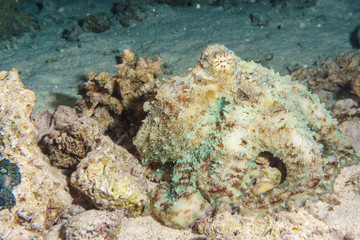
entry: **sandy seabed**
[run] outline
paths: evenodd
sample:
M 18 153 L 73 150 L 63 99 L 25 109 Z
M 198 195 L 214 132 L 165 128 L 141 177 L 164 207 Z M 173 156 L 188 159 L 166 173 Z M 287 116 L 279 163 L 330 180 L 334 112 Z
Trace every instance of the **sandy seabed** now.
M 266 1 L 241 1 L 238 6 L 225 9 L 224 7 L 201 5 L 172 7 L 165 4 L 155 4 L 146 5 L 146 10 L 137 21 L 132 21 L 131 27 L 125 28 L 113 17 L 111 28 L 102 33 L 80 32 L 77 42 L 66 41 L 62 36 L 63 31 L 78 25 L 78 21 L 90 14 L 105 12 L 111 18 L 112 1 L 58 1 L 52 8 L 44 9 L 39 13 L 41 30 L 31 32 L 14 41 L 13 48 L 1 50 L 0 62 L 1 70 L 19 69 L 20 78 L 29 89 L 35 91 L 37 98 L 36 111 L 52 109 L 61 104 L 70 105 L 79 98 L 77 94 L 78 88 L 86 79 L 88 71 L 92 70 L 98 73 L 102 71 L 114 73 L 117 61 L 124 49 L 129 48 L 138 56 L 161 56 L 166 65 L 164 77 L 186 73 L 188 68 L 195 66 L 202 49 L 211 44 L 223 44 L 243 59 L 261 62 L 284 75 L 288 73 L 287 68 L 292 68 L 297 65 L 310 66 L 319 58 L 333 57 L 342 52 L 355 51 L 349 37 L 359 24 L 360 14 L 360 2 L 355 0 L 319 0 L 316 6 L 295 10 L 290 7 L 273 7 Z M 250 14 L 259 15 L 266 22 L 265 26 L 252 25 Z

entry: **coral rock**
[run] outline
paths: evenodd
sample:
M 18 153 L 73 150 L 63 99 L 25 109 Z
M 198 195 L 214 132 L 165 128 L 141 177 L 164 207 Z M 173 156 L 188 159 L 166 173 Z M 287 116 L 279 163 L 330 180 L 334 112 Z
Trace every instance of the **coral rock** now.
M 348 99 L 341 99 L 335 102 L 335 103 L 332 108 L 331 112 L 332 116 L 336 118 L 337 119 L 339 123 L 350 120 L 358 119 L 360 115 L 360 110 L 359 103 L 356 99 L 350 98 L 346 98 Z
M 94 72 L 90 71 L 88 75 L 88 80 L 84 85 L 83 98 L 85 99 L 78 104 L 86 116 L 92 116 L 97 108 L 104 107 L 113 114 L 120 115 L 124 108 L 128 108 L 139 100 L 139 98 L 144 98 L 147 94 L 152 92 L 155 86 L 156 78 L 157 77 L 163 74 L 161 69 L 163 62 L 161 58 L 157 58 L 154 62 L 150 59 L 145 60 L 141 56 L 137 61 L 134 53 L 127 48 L 123 53 L 121 61 L 122 63 L 117 65 L 118 74 L 114 76 L 109 76 L 109 74 L 105 72 L 100 73 L 97 77 Z
M 353 92 L 354 93 L 358 96 L 360 97 L 360 70 L 352 79 L 351 83 L 351 87 Z
M 100 209 L 107 210 L 126 209 L 128 214 L 132 216 L 138 215 L 142 212 L 143 208 L 147 201 L 147 183 L 145 177 L 145 171 L 138 160 L 121 147 L 113 143 L 109 137 L 102 136 L 98 147 L 87 155 L 78 165 L 76 170 L 71 177 L 71 184 L 89 198 L 94 205 Z
M 330 58 L 325 61 L 319 59 L 311 68 L 299 68 L 291 73 L 292 78 L 299 81 L 308 87 L 311 92 L 316 93 L 320 97 L 321 101 L 325 103 L 327 108 L 334 104 L 335 97 L 345 89 L 352 83 L 352 88 L 354 93 L 357 94 L 358 90 L 358 80 L 360 73 L 360 68 L 359 53 L 355 52 L 351 52 L 353 53 L 339 54 L 335 60 Z
M 79 101 L 75 108 L 84 115 L 92 118 L 98 121 L 101 134 L 107 132 L 115 142 L 135 154 L 136 150 L 132 143 L 132 139 L 135 135 L 142 121 L 145 117 L 145 113 L 143 109 L 144 102 L 150 99 L 156 84 L 158 76 L 162 75 L 162 69 L 163 61 L 159 56 L 154 62 L 150 59 L 145 59 L 141 57 L 137 59 L 134 53 L 130 49 L 125 49 L 121 59 L 121 63 L 116 66 L 118 73 L 111 77 L 107 72 L 103 72 L 98 75 L 91 71 L 88 73 L 88 80 L 84 85 L 82 92 L 83 100 Z
M 161 68 L 163 64 L 162 58 L 158 57 L 154 62 L 150 59 L 145 60 L 145 59 L 141 57 L 136 61 L 134 53 L 127 49 L 123 51 L 122 63 L 117 65 L 116 67 L 118 71 L 117 81 L 119 85 L 122 101 L 125 107 L 129 107 L 134 101 L 150 92 L 154 89 L 157 77 L 163 74 Z
M 359 128 L 360 130 L 360 120 L 358 117 L 357 119 L 345 121 L 340 124 L 339 123 L 339 128 L 341 131 L 347 138 L 350 141 L 358 156 L 360 156 L 360 133 Z
M 64 225 L 65 231 L 65 239 L 70 240 L 80 240 L 78 239 L 86 240 L 90 240 L 95 239 L 100 240 L 113 239 L 117 239 L 116 237 L 120 230 L 121 226 L 121 221 L 123 217 L 123 213 L 120 211 L 109 212 L 105 211 L 93 210 L 89 210 L 76 215 L 70 217 L 69 221 Z
M 48 230 L 71 205 L 72 199 L 68 191 L 67 184 L 65 177 L 53 167 L 45 161 L 45 157 L 36 143 L 37 130 L 30 119 L 30 115 L 35 105 L 35 94 L 31 91 L 25 88 L 19 79 L 16 69 L 8 72 L 4 71 L 0 73 L 0 150 L 3 157 L 10 160 L 10 162 L 2 161 L 0 170 L 2 174 L 9 173 L 5 177 L 7 181 L 1 183 L 2 188 L 0 191 L 0 201 L 6 201 L 0 204 L 6 207 L 12 205 L 8 202 L 16 199 L 16 205 L 9 209 L 4 209 L 0 211 L 0 235 L 2 239 L 43 239 L 48 231 Z M 9 189 L 12 189 L 13 199 L 9 193 Z
M 211 45 L 203 50 L 199 63 L 186 74 L 163 80 L 158 86 L 155 99 L 144 104 L 144 109 L 149 112 L 134 141 L 144 164 L 148 164 L 162 173 L 162 181 L 150 194 L 150 208 L 166 225 L 177 228 L 187 228 L 208 211 L 224 202 L 237 206 L 243 214 L 264 215 L 269 211 L 282 209 L 288 205 L 301 206 L 307 197 L 315 199 L 321 194 L 332 188 L 332 184 L 338 173 L 341 166 L 355 163 L 359 161 L 350 145 L 337 128 L 337 122 L 321 104 L 318 97 L 306 90 L 304 86 L 292 81 L 289 76 L 283 77 L 273 71 L 253 62 L 246 62 L 222 45 Z
M 356 152 L 359 157 L 360 153 L 360 117 L 359 119 L 360 114 L 360 110 L 359 103 L 358 99 L 354 98 L 349 98 L 343 99 L 337 101 L 334 105 L 332 109 L 332 114 L 339 122 L 338 126 L 341 131 L 351 143 Z
M 86 116 L 79 117 L 72 108 L 65 106 L 59 106 L 53 113 L 48 111 L 42 112 L 36 116 L 34 123 L 39 130 L 39 145 L 46 154 L 48 154 L 52 165 L 57 167 L 70 168 L 76 167 L 80 160 L 84 158 L 86 154 L 96 147 L 100 140 L 100 133 L 97 121 Z

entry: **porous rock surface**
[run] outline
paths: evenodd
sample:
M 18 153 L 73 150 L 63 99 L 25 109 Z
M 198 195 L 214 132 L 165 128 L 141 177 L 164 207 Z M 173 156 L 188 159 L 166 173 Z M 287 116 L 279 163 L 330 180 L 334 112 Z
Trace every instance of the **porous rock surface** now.
M 147 181 L 145 177 L 145 171 L 137 159 L 134 157 L 123 148 L 113 143 L 110 138 L 106 136 L 102 136 L 99 144 L 96 149 L 88 153 L 86 157 L 77 165 L 77 170 L 71 175 L 71 184 L 77 189 L 90 199 L 93 204 L 99 209 L 112 211 L 118 209 L 123 209 L 127 210 L 127 215 L 136 216 L 141 213 L 147 201 Z
M 0 211 L 0 236 L 4 239 L 40 239 L 44 237 L 48 230 L 61 215 L 67 210 L 71 203 L 72 199 L 69 193 L 65 177 L 47 162 L 36 141 L 37 131 L 30 119 L 30 115 L 34 107 L 35 101 L 35 94 L 24 87 L 20 80 L 16 69 L 0 72 L 0 148 L 2 155 L 18 166 L 20 170 L 21 178 L 21 183 L 13 188 L 13 193 L 16 199 L 16 205 L 10 209 L 5 209 Z
M 38 139 L 39 143 L 38 143 L 41 148 L 49 157 L 50 161 L 53 166 L 65 168 L 73 168 L 92 150 L 97 146 L 100 140 L 100 132 L 97 121 L 88 117 L 84 116 L 79 117 L 76 113 L 74 109 L 66 106 L 59 106 L 54 112 L 48 111 L 40 112 L 36 117 L 34 121 L 35 126 L 39 129 Z
M 100 240 L 117 239 L 117 235 L 119 234 L 121 227 L 121 223 L 123 216 L 123 211 L 114 211 L 112 212 L 96 210 L 89 210 L 70 217 L 67 222 L 64 226 L 65 232 L 65 240 L 91 240 L 95 239 Z

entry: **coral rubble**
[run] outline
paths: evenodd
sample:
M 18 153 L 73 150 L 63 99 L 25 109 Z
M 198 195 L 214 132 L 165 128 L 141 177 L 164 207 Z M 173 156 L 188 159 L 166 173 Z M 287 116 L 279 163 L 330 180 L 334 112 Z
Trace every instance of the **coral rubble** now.
M 335 103 L 332 107 L 331 112 L 332 116 L 336 118 L 340 124 L 341 124 L 346 121 L 350 121 L 355 119 L 359 119 L 360 115 L 360 112 L 359 101 L 355 99 L 351 98 L 347 98 L 345 99 L 341 99 L 335 102 Z
M 351 88 L 354 94 L 355 94 L 360 97 L 360 68 L 359 66 L 358 71 L 356 74 L 355 73 L 351 81 Z
M 64 168 L 75 168 L 78 163 L 91 151 L 100 144 L 100 136 L 106 132 L 115 141 L 119 144 L 129 149 L 133 148 L 131 139 L 135 134 L 141 122 L 145 117 L 145 113 L 142 109 L 143 103 L 149 99 L 156 83 L 156 77 L 162 74 L 161 67 L 163 63 L 160 57 L 154 62 L 149 59 L 140 58 L 136 59 L 135 54 L 128 49 L 123 51 L 122 63 L 117 65 L 118 73 L 114 77 L 105 72 L 100 73 L 97 77 L 93 71 L 89 71 L 89 80 L 84 83 L 84 88 L 81 92 L 83 96 L 83 100 L 78 101 L 75 109 L 64 106 L 59 106 L 54 112 L 48 111 L 42 112 L 36 116 L 34 123 L 39 130 L 39 146 L 49 157 L 52 165 Z
M 111 22 L 109 18 L 105 12 L 101 12 L 94 15 L 89 14 L 84 18 L 80 20 L 79 21 L 79 25 L 83 31 L 89 32 L 100 33 L 105 31 L 110 28 L 111 24 Z
M 118 75 L 112 76 L 104 72 L 96 76 L 95 72 L 89 71 L 89 79 L 82 90 L 83 100 L 79 101 L 74 109 L 66 106 L 60 106 L 52 112 L 48 111 L 39 113 L 34 119 L 34 123 L 38 129 L 38 144 L 42 150 L 49 158 L 52 165 L 57 167 L 66 168 L 69 174 L 74 171 L 71 176 L 71 186 L 78 190 L 77 194 L 83 200 L 88 199 L 90 203 L 99 209 L 113 211 L 122 208 L 127 216 L 136 216 L 141 213 L 147 201 L 147 188 L 146 169 L 125 149 L 117 144 L 127 143 L 132 146 L 131 136 L 134 136 L 145 114 L 142 108 L 143 103 L 149 98 L 156 84 L 156 77 L 162 74 L 161 67 L 163 63 L 159 57 L 155 62 L 149 59 L 140 58 L 136 59 L 135 54 L 129 50 L 124 50 L 122 58 L 122 63 L 117 65 Z
M 360 56 L 358 52 L 341 53 L 334 59 L 329 58 L 324 61 L 320 59 L 315 62 L 314 65 L 308 68 L 299 68 L 293 71 L 291 75 L 294 80 L 297 80 L 308 87 L 310 91 L 317 94 L 322 102 L 325 103 L 326 108 L 331 110 L 331 115 L 337 119 L 339 129 L 351 142 L 358 155 L 360 152 L 360 135 L 358 130 L 360 125 L 360 109 L 359 105 L 360 87 Z
M 314 63 L 313 67 L 307 68 L 303 68 L 303 67 L 293 70 L 291 74 L 292 78 L 299 81 L 308 87 L 311 92 L 317 94 L 320 98 L 321 102 L 325 103 L 327 108 L 333 105 L 336 96 L 341 94 L 344 89 L 349 88 L 352 84 L 352 91 L 357 95 L 360 91 L 358 85 L 360 85 L 358 82 L 360 77 L 360 64 L 359 53 L 355 52 L 350 52 L 352 53 L 340 54 L 334 59 L 327 59 L 324 61 L 320 59 Z
M 70 217 L 69 221 L 64 225 L 65 231 L 65 235 L 67 240 L 80 240 L 78 239 L 87 240 L 96 239 L 100 240 L 111 239 L 117 239 L 116 237 L 119 232 L 121 227 L 121 223 L 123 215 L 121 211 L 117 211 L 111 212 L 95 210 L 89 210 L 81 213 Z
M 353 147 L 358 155 L 360 154 L 360 114 L 359 99 L 353 98 L 348 98 L 346 99 L 342 99 L 337 101 L 334 105 L 332 109 L 332 114 L 339 122 L 338 126 L 341 131 L 347 138 L 351 143 Z
M 132 139 L 135 135 L 142 121 L 145 117 L 145 113 L 143 109 L 144 102 L 150 99 L 156 84 L 158 76 L 162 75 L 162 69 L 163 61 L 159 56 L 155 61 L 141 57 L 137 58 L 131 50 L 127 49 L 122 53 L 121 63 L 116 66 L 117 70 L 117 74 L 111 77 L 106 71 L 97 75 L 91 70 L 88 75 L 88 81 L 84 84 L 84 88 L 81 92 L 83 99 L 77 103 L 76 109 L 84 115 L 92 118 L 98 121 L 101 133 L 107 132 L 115 142 L 129 150 L 133 149 L 132 153 L 136 151 L 132 144 Z M 130 144 L 132 146 L 125 146 Z
M 118 74 L 114 76 L 109 76 L 109 74 L 105 72 L 100 73 L 97 77 L 94 72 L 90 71 L 88 77 L 88 81 L 84 84 L 83 99 L 79 104 L 85 115 L 89 116 L 93 116 L 99 108 L 104 107 L 113 114 L 120 115 L 124 108 L 128 108 L 136 103 L 139 98 L 146 97 L 147 94 L 151 93 L 155 85 L 157 76 L 163 75 L 161 69 L 163 62 L 161 58 L 157 58 L 154 62 L 150 59 L 145 60 L 143 57 L 136 59 L 135 55 L 131 50 L 127 49 L 122 53 L 121 63 L 116 66 Z
M 53 166 L 65 168 L 73 168 L 92 150 L 98 145 L 100 137 L 100 132 L 97 121 L 86 116 L 79 117 L 72 108 L 65 106 L 59 106 L 53 113 L 49 111 L 41 112 L 35 119 L 34 124 L 39 130 L 39 145 L 45 154 L 46 153 L 49 157 L 50 161 Z
M 185 74 L 167 79 L 158 84 L 157 93 L 154 99 L 145 103 L 144 108 L 148 114 L 137 134 L 134 142 L 141 156 L 143 163 L 155 168 L 162 181 L 150 194 L 150 207 L 155 215 L 167 225 L 176 228 L 185 228 L 190 226 L 210 210 L 217 207 L 223 202 L 231 204 L 244 214 L 262 216 L 270 210 L 277 210 L 292 206 L 301 206 L 307 198 L 315 199 L 330 189 L 342 166 L 355 163 L 359 161 L 350 145 L 337 128 L 337 122 L 321 104 L 318 97 L 306 90 L 306 87 L 291 80 L 289 76 L 283 77 L 271 70 L 253 62 L 246 62 L 222 45 L 211 45 L 204 49 L 198 65 Z

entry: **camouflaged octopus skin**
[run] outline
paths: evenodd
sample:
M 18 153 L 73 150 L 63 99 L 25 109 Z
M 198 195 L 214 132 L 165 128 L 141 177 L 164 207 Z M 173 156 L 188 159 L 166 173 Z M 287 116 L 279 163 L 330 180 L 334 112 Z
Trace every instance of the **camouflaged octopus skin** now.
M 185 74 L 167 79 L 159 83 L 154 100 L 145 103 L 144 108 L 148 113 L 134 141 L 144 164 L 149 164 L 158 170 L 161 182 L 150 194 L 150 207 L 153 213 L 168 226 L 176 228 L 185 228 L 190 226 L 207 212 L 225 202 L 237 207 L 241 213 L 263 216 L 270 210 L 278 210 L 290 205 L 299 206 L 308 198 L 316 199 L 321 194 L 329 190 L 342 166 L 356 163 L 359 159 L 355 156 L 351 146 L 344 138 L 337 128 L 337 123 L 319 101 L 318 97 L 306 90 L 304 86 L 292 81 L 289 76 L 283 77 L 271 70 L 253 62 L 246 62 L 222 45 L 211 45 L 204 49 L 198 65 Z

